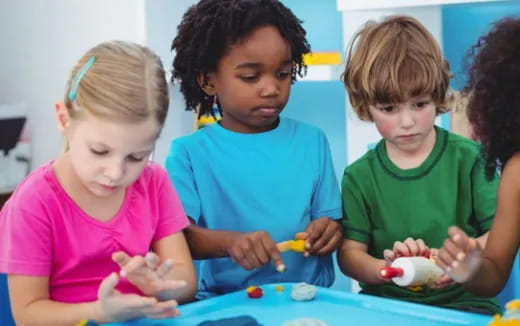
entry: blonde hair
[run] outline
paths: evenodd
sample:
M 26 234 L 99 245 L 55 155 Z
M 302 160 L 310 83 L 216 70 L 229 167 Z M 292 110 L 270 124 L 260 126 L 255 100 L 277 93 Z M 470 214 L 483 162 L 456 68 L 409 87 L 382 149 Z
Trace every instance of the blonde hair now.
M 159 57 L 149 49 L 137 44 L 120 41 L 113 41 L 99 44 L 87 52 L 79 61 L 73 69 L 67 85 L 65 104 L 71 118 L 80 117 L 83 110 L 93 115 L 119 121 L 137 122 L 154 117 L 160 126 L 164 125 L 169 105 L 168 90 L 164 68 Z
M 389 16 L 380 23 L 369 22 L 360 30 L 356 34 L 349 45 L 347 61 L 342 78 L 348 93 L 351 104 L 359 118 L 363 120 L 372 120 L 368 109 L 369 105 L 374 105 L 378 103 L 402 103 L 414 97 L 431 95 L 437 109 L 437 113 L 447 112 L 449 103 L 448 89 L 451 76 L 448 62 L 443 58 L 440 48 L 433 36 L 414 18 L 406 16 Z

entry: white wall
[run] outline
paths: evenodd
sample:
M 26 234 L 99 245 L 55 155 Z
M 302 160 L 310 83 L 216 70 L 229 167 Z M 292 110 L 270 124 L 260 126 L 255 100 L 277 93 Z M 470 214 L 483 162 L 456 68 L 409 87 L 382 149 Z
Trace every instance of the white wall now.
M 146 44 L 160 56 L 167 71 L 171 73 L 172 67 L 173 54 L 170 50 L 173 39 L 177 33 L 176 29 L 181 20 L 182 16 L 189 6 L 197 2 L 193 0 L 155 0 L 146 2 L 146 13 L 145 17 L 146 25 Z M 185 112 L 185 100 L 179 90 L 178 84 L 170 88 L 170 106 L 168 115 L 165 126 L 155 148 L 154 157 L 154 161 L 163 164 L 168 153 L 171 139 L 193 132 L 194 128 L 194 116 L 193 112 Z
M 183 14 L 196 0 L 156 0 L 152 1 L 138 0 L 91 0 L 87 1 L 75 0 L 18 0 L 0 2 L 0 43 L 2 47 L 0 54 L 0 103 L 11 103 L 22 102 L 27 103 L 29 111 L 28 130 L 32 140 L 32 168 L 36 167 L 45 162 L 56 157 L 61 152 L 61 138 L 55 126 L 53 111 L 54 103 L 64 97 L 65 85 L 72 67 L 85 51 L 100 42 L 117 39 L 131 41 L 146 45 L 159 54 L 167 71 L 171 71 L 171 65 L 173 56 L 170 47 Z M 177 87 L 172 87 L 170 111 L 164 130 L 157 144 L 154 159 L 160 163 L 164 163 L 171 139 L 193 131 L 193 113 L 184 112 L 184 101 Z
M 33 168 L 57 156 L 61 149 L 61 140 L 54 123 L 53 107 L 55 102 L 63 98 L 66 81 L 74 64 L 87 49 L 102 41 L 119 39 L 143 43 L 145 34 L 144 25 L 144 0 L 91 0 L 87 1 L 75 0 L 51 0 L 45 1 L 25 0 L 7 1 L 0 2 L 0 43 L 2 47 L 0 54 L 0 103 L 27 102 L 30 113 L 29 129 L 32 140 Z

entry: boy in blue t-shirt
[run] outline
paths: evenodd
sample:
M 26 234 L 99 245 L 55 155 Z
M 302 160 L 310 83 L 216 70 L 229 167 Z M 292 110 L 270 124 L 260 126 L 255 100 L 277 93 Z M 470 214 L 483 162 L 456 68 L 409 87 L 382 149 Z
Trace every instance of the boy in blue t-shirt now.
M 302 56 L 310 51 L 301 22 L 278 0 L 204 0 L 189 9 L 180 25 L 172 47 L 177 52 L 173 64 L 173 78 L 179 80 L 189 110 L 198 107 L 201 113 L 209 112 L 215 102 L 223 115 L 220 121 L 193 134 L 173 141 L 166 165 L 187 214 L 194 222 L 185 232 L 194 259 L 205 259 L 200 267 L 199 299 L 242 289 L 248 286 L 276 282 L 304 282 L 329 287 L 335 279 L 331 256 L 341 240 L 341 227 L 335 220 L 341 218 L 341 200 L 333 169 L 328 141 L 322 131 L 309 125 L 279 116 L 288 100 L 291 85 L 305 68 Z M 306 239 L 306 253 L 288 253 L 281 256 L 275 243 L 292 239 L 302 230 Z

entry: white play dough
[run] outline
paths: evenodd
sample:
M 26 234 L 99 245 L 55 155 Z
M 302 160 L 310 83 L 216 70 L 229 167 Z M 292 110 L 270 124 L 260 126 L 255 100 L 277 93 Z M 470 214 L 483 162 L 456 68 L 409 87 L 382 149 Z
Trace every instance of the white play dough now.
M 298 319 L 289 321 L 283 323 L 282 326 L 328 326 L 328 324 L 321 320 L 309 318 L 300 318 L 302 319 Z
M 291 298 L 296 301 L 306 301 L 314 299 L 314 298 L 316 294 L 317 290 L 316 286 L 305 283 L 298 283 L 293 286 L 291 293 Z

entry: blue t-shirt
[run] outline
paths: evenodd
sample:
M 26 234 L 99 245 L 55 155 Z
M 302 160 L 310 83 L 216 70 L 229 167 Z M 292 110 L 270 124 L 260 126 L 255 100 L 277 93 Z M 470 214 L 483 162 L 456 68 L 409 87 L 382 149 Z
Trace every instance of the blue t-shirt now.
M 198 225 L 211 229 L 243 232 L 266 231 L 277 242 L 293 239 L 296 233 L 304 231 L 311 220 L 324 216 L 337 219 L 342 215 L 340 195 L 332 164 L 329 144 L 323 132 L 317 128 L 294 120 L 282 117 L 278 126 L 270 131 L 254 134 L 246 134 L 230 131 L 216 123 L 187 136 L 173 140 L 166 167 L 183 204 L 186 214 L 196 221 Z M 200 266 L 199 291 L 197 298 L 201 299 L 246 288 L 247 286 L 278 282 L 303 282 L 323 286 L 330 286 L 334 279 L 334 274 L 331 256 L 306 258 L 301 254 L 289 252 L 281 254 L 287 269 L 284 273 L 277 272 L 272 263 L 251 271 L 246 270 L 226 257 L 202 261 Z

